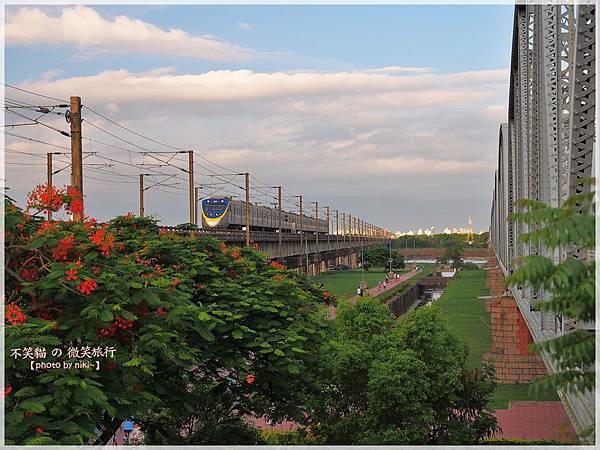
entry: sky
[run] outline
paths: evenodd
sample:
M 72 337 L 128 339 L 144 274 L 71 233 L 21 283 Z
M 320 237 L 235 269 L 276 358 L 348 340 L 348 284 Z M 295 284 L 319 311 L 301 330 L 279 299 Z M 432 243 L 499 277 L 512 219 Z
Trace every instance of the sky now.
M 252 173 L 252 201 L 272 203 L 276 185 L 284 186 L 286 209 L 296 208 L 294 195 L 303 194 L 307 205 L 314 201 L 391 230 L 464 227 L 471 213 L 475 230 L 488 229 L 500 122 L 506 121 L 513 6 L 466 6 L 406 5 L 386 6 L 210 6 L 98 5 L 94 6 L 9 6 L 5 15 L 5 83 L 62 100 L 78 94 L 83 102 L 83 148 L 89 153 L 84 162 L 84 185 L 87 213 L 101 220 L 139 209 L 138 176 L 146 170 L 149 184 L 160 183 L 145 192 L 145 210 L 170 225 L 187 221 L 186 175 L 186 154 L 143 155 L 138 152 L 172 150 L 139 135 L 182 149 L 196 150 L 195 179 L 202 195 L 223 193 L 243 196 L 243 178 L 212 174 Z M 7 127 L 5 180 L 11 196 L 23 203 L 27 192 L 46 178 L 45 153 L 61 150 L 26 138 L 69 148 L 69 139 L 42 125 Z M 59 103 L 6 87 L 6 99 L 36 105 L 53 105 Z M 69 130 L 64 116 L 50 113 L 38 120 L 55 128 Z M 5 113 L 6 124 L 28 122 L 16 113 Z M 68 168 L 55 175 L 55 185 L 68 184 Z M 56 168 L 65 167 L 65 155 L 55 155 Z M 96 114 L 93 110 L 139 134 L 133 134 Z M 34 118 L 32 110 L 12 109 Z

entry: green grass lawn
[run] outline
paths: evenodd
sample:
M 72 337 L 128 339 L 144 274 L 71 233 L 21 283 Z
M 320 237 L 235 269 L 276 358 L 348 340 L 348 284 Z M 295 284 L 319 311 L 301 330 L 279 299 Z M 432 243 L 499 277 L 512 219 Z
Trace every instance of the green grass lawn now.
M 362 271 L 358 270 L 336 271 L 323 272 L 320 276 L 311 277 L 311 280 L 315 283 L 323 283 L 324 287 L 339 298 L 343 298 L 344 295 L 352 297 L 356 294 L 356 289 L 362 279 Z M 382 269 L 371 269 L 364 273 L 369 288 L 374 287 L 378 281 L 384 280 L 387 272 Z
M 490 292 L 486 286 L 486 272 L 482 270 L 474 270 L 470 271 L 461 271 L 455 279 L 451 281 L 441 297 L 437 302 L 447 318 L 451 328 L 462 341 L 469 347 L 470 353 L 468 363 L 470 367 L 481 367 L 483 354 L 490 351 L 491 346 L 490 325 L 490 314 L 485 310 L 485 299 L 477 299 L 478 296 L 489 296 Z M 536 395 L 529 388 L 531 384 L 498 384 L 492 400 L 489 405 L 491 410 L 507 408 L 510 401 L 521 400 L 548 400 L 553 401 L 560 400 L 555 392 L 544 392 Z
M 489 404 L 489 408 L 492 410 L 501 409 L 507 409 L 510 401 L 528 400 L 551 401 L 558 401 L 560 400 L 556 391 L 548 392 L 541 392 L 538 394 L 534 393 L 531 384 L 498 384 L 492 400 Z
M 489 326 L 490 322 L 490 315 L 485 308 L 485 300 L 476 297 L 490 295 L 486 283 L 486 272 L 482 270 L 473 270 L 471 271 L 463 271 L 458 274 L 457 278 L 451 281 L 441 297 L 437 302 L 446 316 L 451 327 L 457 336 L 466 343 L 470 351 L 469 366 L 474 367 L 481 367 L 483 353 L 490 351 L 491 339 Z

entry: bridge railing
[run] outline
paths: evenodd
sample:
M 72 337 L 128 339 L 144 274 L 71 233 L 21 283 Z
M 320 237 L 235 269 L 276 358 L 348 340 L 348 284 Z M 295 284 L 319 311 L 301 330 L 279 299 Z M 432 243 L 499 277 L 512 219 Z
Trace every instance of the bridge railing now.
M 245 241 L 245 231 L 241 230 L 209 229 L 204 228 L 195 230 L 185 229 L 170 226 L 160 227 L 169 231 L 188 234 L 196 234 L 202 236 L 210 236 L 228 242 L 241 242 Z M 251 231 L 250 238 L 252 242 L 278 242 L 280 233 L 267 231 Z M 337 241 L 341 244 L 356 246 L 360 245 L 361 240 L 357 235 L 349 236 L 337 235 Z M 281 233 L 281 240 L 284 242 L 294 242 L 300 240 L 300 233 Z M 362 240 L 363 244 L 368 245 L 375 243 L 389 242 L 389 239 L 381 237 L 364 237 Z M 336 242 L 336 234 L 325 235 L 319 234 L 319 241 L 323 244 Z M 311 242 L 316 242 L 316 235 L 313 233 L 303 233 L 302 239 Z
M 528 199 L 543 202 L 554 207 L 560 207 L 568 196 L 588 188 L 576 184 L 578 180 L 591 177 L 595 148 L 595 3 L 577 5 L 519 5 L 515 7 L 511 64 L 508 122 L 501 125 L 499 134 L 498 167 L 496 171 L 491 214 L 490 241 L 505 276 L 513 272 L 513 260 L 523 255 L 545 255 L 559 262 L 569 254 L 569 249 L 554 251 L 534 244 L 521 242 L 520 237 L 529 231 L 528 226 L 507 220 L 508 216 L 515 211 L 515 200 Z M 566 333 L 581 324 L 563 316 L 532 310 L 537 303 L 545 300 L 545 293 L 510 287 L 535 341 L 540 341 Z M 579 425 L 593 424 L 593 396 L 581 397 L 568 395 L 567 399 Z M 547 354 L 541 354 L 548 368 L 554 372 L 556 364 Z

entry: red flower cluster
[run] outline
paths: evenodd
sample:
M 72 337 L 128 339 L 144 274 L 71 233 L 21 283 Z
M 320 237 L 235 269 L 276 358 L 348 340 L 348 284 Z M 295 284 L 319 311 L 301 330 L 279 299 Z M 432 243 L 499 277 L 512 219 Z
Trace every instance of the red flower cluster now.
M 134 321 L 125 319 L 119 316 L 118 316 L 111 323 L 107 329 L 101 328 L 98 332 L 98 337 L 110 337 L 115 335 L 118 329 L 127 330 L 133 327 Z
M 11 386 L 7 386 L 5 389 L 5 398 L 8 397 L 8 396 L 11 392 L 12 391 L 12 387 Z
M 27 318 L 21 311 L 18 305 L 12 303 L 5 306 L 5 316 L 7 321 L 12 325 L 20 324 L 25 322 Z
M 219 247 L 222 253 L 225 254 L 227 253 L 227 245 L 223 242 L 222 241 L 219 245 Z
M 55 261 L 67 261 L 67 252 L 74 247 L 74 235 L 70 235 L 58 241 L 58 245 L 52 251 L 52 256 Z
M 173 281 L 172 279 L 172 286 L 175 288 L 177 285 L 181 283 L 182 282 L 178 279 L 174 279 Z
M 285 270 L 285 266 L 275 261 L 270 261 L 270 265 L 275 268 L 281 270 Z
M 156 308 L 155 310 L 156 314 L 162 316 L 166 315 L 166 310 L 163 308 Z
M 67 279 L 67 281 L 73 280 L 77 280 L 78 269 L 71 269 L 66 271 Z
M 330 292 L 326 291 L 324 291 L 322 295 L 323 299 L 325 300 L 329 299 L 330 295 L 331 295 Z
M 48 221 L 44 221 L 40 226 L 37 231 L 37 235 L 41 235 L 47 232 L 52 232 L 56 230 L 56 224 L 53 222 Z
M 70 198 L 69 204 L 66 209 L 73 214 L 79 214 L 83 215 L 84 210 L 84 206 L 82 196 L 80 192 L 77 188 L 73 186 L 69 186 L 67 190 L 67 194 Z
M 97 286 L 97 284 L 93 278 L 89 279 L 81 282 L 76 288 L 82 293 L 88 296 L 92 293 L 91 292 L 95 290 Z
M 39 185 L 29 194 L 27 205 L 27 208 L 35 208 L 39 210 L 47 210 L 58 211 L 63 206 L 65 191 L 62 189 L 57 189 L 50 185 L 45 184 Z
M 139 255 L 136 251 L 135 256 L 135 260 L 137 263 L 141 263 L 145 265 L 147 267 L 149 267 L 151 264 L 150 260 L 145 260 L 139 257 Z
M 36 268 L 26 269 L 28 268 L 23 268 L 21 271 L 21 275 L 24 280 L 29 281 L 33 281 L 37 280 L 38 276 L 38 272 L 37 272 Z
M 93 227 L 96 225 L 97 221 L 95 218 L 88 218 L 83 221 L 84 225 L 88 232 L 91 232 Z
M 102 244 L 104 240 L 104 235 L 106 231 L 107 227 L 106 223 L 105 225 L 102 226 L 102 228 L 90 234 L 89 237 L 92 243 L 98 246 Z
M 235 260 L 239 259 L 241 253 L 239 248 L 237 247 L 236 247 L 232 250 L 231 255 L 234 259 Z
M 91 233 L 89 237 L 92 243 L 98 246 L 103 256 L 108 256 L 115 246 L 114 235 L 106 232 L 108 225 L 106 224 L 100 229 L 95 232 Z

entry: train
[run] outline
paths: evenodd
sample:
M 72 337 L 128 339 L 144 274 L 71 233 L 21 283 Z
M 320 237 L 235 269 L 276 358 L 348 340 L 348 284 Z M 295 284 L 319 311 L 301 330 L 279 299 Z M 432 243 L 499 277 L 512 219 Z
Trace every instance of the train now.
M 202 227 L 207 228 L 240 230 L 246 227 L 246 202 L 235 200 L 226 197 L 209 197 L 201 200 Z M 313 218 L 282 210 L 281 231 L 287 233 L 295 233 L 301 230 L 310 233 L 316 233 L 318 228 L 318 234 L 329 234 L 328 220 L 317 220 Z M 250 229 L 256 231 L 269 231 L 273 232 L 279 230 L 279 210 L 265 206 L 250 204 Z

